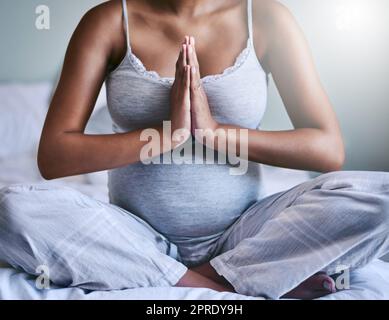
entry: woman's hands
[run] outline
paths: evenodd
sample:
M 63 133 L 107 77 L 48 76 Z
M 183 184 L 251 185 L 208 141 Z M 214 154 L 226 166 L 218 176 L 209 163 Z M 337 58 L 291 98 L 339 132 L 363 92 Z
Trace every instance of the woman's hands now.
M 172 87 L 170 99 L 171 103 L 171 112 L 170 116 L 172 137 L 171 136 L 172 147 L 175 148 L 183 143 L 190 138 L 191 128 L 190 90 L 190 68 L 187 63 L 187 44 L 183 44 L 176 64 L 175 80 Z
M 195 39 L 192 37 L 186 37 L 181 49 L 179 57 L 177 61 L 176 68 L 175 80 L 172 87 L 171 94 L 171 120 L 173 136 L 172 137 L 172 146 L 175 148 L 187 140 L 191 133 L 194 137 L 196 130 L 207 130 L 208 133 L 217 130 L 218 124 L 212 117 L 209 106 L 207 97 L 201 82 L 199 67 L 195 46 Z
M 188 64 L 190 65 L 190 95 L 191 109 L 192 129 L 192 133 L 195 137 L 195 130 L 208 130 L 215 131 L 218 125 L 212 116 L 209 106 L 207 97 L 201 82 L 199 69 L 199 65 L 196 52 L 195 41 L 194 37 L 188 37 L 186 41 L 188 42 L 187 49 Z

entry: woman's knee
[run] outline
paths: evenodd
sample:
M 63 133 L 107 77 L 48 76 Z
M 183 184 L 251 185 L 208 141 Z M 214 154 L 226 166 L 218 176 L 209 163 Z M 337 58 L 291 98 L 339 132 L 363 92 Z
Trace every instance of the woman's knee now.
M 38 248 L 37 243 L 33 240 L 35 235 L 42 231 L 37 225 L 34 220 L 28 209 L 29 204 L 28 197 L 29 192 L 27 186 L 12 186 L 0 189 L 0 259 L 14 266 L 21 266 L 26 270 L 33 272 L 35 267 L 33 263 L 37 255 Z
M 26 207 L 31 204 L 26 201 L 25 196 L 28 192 L 25 186 L 11 186 L 0 189 L 0 227 L 2 235 L 8 234 L 12 231 L 13 232 L 21 232 L 21 228 L 25 227 L 30 225 L 31 221 L 29 221 L 26 208 Z
M 381 196 L 377 202 L 377 207 L 374 216 L 374 220 L 375 220 L 373 224 L 376 230 L 388 237 L 389 237 L 389 194 L 384 195 L 386 196 Z
M 350 194 L 350 201 L 344 203 L 344 212 L 351 212 L 350 218 L 351 220 L 355 217 L 354 222 L 355 228 L 361 228 L 370 235 L 379 236 L 385 236 L 389 235 L 389 195 L 375 194 L 368 194 L 370 195 L 363 196 L 359 198 L 357 194 L 356 199 Z M 347 203 L 349 204 L 347 208 Z
M 11 233 L 28 234 L 38 229 L 40 233 L 43 233 L 42 226 L 42 222 L 46 221 L 51 214 L 51 208 L 60 205 L 53 198 L 52 194 L 48 188 L 37 185 L 11 185 L 0 190 L 0 227 L 3 231 L 7 231 Z
M 389 173 L 360 171 L 343 171 L 324 174 L 318 177 L 317 183 L 320 189 L 326 192 L 321 195 L 324 197 L 329 197 L 328 205 L 332 208 L 330 211 L 338 214 L 337 218 L 340 223 L 343 223 L 352 229 L 360 229 L 366 232 L 384 232 L 389 233 Z
M 369 193 L 375 193 L 380 192 L 386 190 L 387 194 L 389 193 L 389 173 L 381 172 L 359 171 L 337 171 L 339 172 L 334 172 L 323 174 L 316 178 L 316 181 L 320 188 L 326 190 L 342 190 L 357 191 Z

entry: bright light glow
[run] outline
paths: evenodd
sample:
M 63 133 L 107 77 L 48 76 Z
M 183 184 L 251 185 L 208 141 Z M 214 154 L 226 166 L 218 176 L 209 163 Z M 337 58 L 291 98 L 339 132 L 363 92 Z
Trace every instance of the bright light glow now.
M 336 16 L 336 25 L 339 30 L 344 31 L 350 31 L 355 30 L 362 31 L 366 28 L 371 27 L 374 22 L 375 13 L 373 9 L 372 11 L 371 1 L 367 0 L 339 0 L 339 4 L 337 5 Z

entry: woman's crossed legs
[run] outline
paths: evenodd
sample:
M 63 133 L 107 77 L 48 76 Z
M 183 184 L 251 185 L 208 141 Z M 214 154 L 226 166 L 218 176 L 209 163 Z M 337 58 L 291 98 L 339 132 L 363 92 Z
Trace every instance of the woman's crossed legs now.
M 102 203 L 71 189 L 24 185 L 5 188 L 0 191 L 0 259 L 31 274 L 39 275 L 39 266 L 46 266 L 50 271 L 50 280 L 58 286 L 76 286 L 90 290 L 108 290 L 144 287 L 181 285 L 233 291 L 243 294 L 277 299 L 289 293 L 289 297 L 309 297 L 307 289 L 329 279 L 324 273 L 331 275 L 345 268 L 358 268 L 389 251 L 389 173 L 371 172 L 336 172 L 326 174 L 288 190 L 266 198 L 251 206 L 223 235 L 212 249 L 209 263 L 195 267 L 190 270 L 176 259 L 175 246 L 137 217 L 115 206 Z

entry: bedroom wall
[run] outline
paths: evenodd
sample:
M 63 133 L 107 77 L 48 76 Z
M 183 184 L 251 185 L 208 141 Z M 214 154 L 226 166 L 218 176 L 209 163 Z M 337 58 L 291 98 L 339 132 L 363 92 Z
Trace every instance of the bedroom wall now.
M 0 0 L 0 37 L 1 41 L 0 48 L 0 82 L 9 81 L 23 81 L 27 82 L 51 80 L 55 79 L 59 71 L 60 67 L 67 44 L 73 31 L 83 14 L 88 10 L 88 9 L 103 1 L 94 0 Z M 38 30 L 35 25 L 36 19 L 39 16 L 34 12 L 39 5 L 46 5 L 50 10 L 50 30 Z
M 332 101 L 341 123 L 345 138 L 347 153 L 346 169 L 363 170 L 389 170 L 389 128 L 387 124 L 389 119 L 389 95 L 387 90 L 389 81 L 389 39 L 389 0 L 282 0 L 294 14 L 302 27 L 312 48 L 313 54 L 324 85 Z M 84 12 L 101 1 L 96 0 L 1 0 L 0 5 L 0 82 L 19 81 L 30 82 L 56 79 L 67 43 L 77 23 Z M 263 123 L 263 128 L 273 130 L 292 128 L 282 102 L 272 82 L 270 88 L 269 108 Z M 51 30 L 38 31 L 35 27 L 35 8 L 43 3 L 51 9 Z
M 389 171 L 389 63 L 388 59 L 389 55 L 389 0 L 281 0 L 293 13 L 303 30 L 309 42 L 320 75 L 325 88 L 331 100 L 340 121 L 345 140 L 347 157 L 345 169 L 354 170 L 378 170 Z M 264 128 L 273 129 L 291 128 L 284 106 L 271 81 L 269 107 L 264 124 Z

